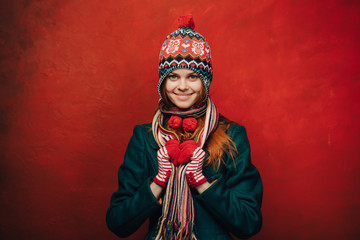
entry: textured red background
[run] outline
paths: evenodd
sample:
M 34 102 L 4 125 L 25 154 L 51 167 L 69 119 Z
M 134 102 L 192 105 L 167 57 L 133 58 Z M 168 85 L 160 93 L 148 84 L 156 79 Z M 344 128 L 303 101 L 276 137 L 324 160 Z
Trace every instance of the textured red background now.
M 106 1 L 92 0 L 16 1 L 2 0 L 0 10 L 1 103 L 0 108 L 1 160 L 0 165 L 0 239 L 117 239 L 105 226 L 105 215 L 111 193 L 117 188 L 116 175 L 134 125 L 151 121 L 157 102 L 157 58 L 160 47 L 167 34 L 176 29 L 176 20 L 179 15 L 191 12 L 194 16 L 197 30 L 207 38 L 212 48 L 214 63 L 214 79 L 211 88 L 211 96 L 223 114 L 246 126 L 251 144 L 253 161 L 260 171 L 264 182 L 263 230 L 253 239 L 356 239 L 360 237 L 358 228 L 360 213 L 360 126 L 360 60 L 359 53 L 360 31 L 360 2 L 335 0 L 307 1 L 242 0 L 236 1 L 172 1 L 148 0 L 126 1 L 110 0 Z M 138 239 L 144 236 L 147 229 L 143 226 L 131 239 Z

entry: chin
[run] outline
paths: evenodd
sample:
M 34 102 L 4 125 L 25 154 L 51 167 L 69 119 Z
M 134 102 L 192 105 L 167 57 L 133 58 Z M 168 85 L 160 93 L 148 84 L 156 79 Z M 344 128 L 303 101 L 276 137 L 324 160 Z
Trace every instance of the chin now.
M 183 109 L 187 109 L 191 107 L 193 105 L 189 104 L 175 104 L 178 108 Z
M 176 98 L 171 98 L 171 97 L 169 98 L 172 103 L 177 107 L 181 109 L 188 109 L 192 107 L 197 101 L 197 98 L 193 97 L 190 97 L 192 98 L 186 100 L 186 101 L 179 99 L 175 97 Z

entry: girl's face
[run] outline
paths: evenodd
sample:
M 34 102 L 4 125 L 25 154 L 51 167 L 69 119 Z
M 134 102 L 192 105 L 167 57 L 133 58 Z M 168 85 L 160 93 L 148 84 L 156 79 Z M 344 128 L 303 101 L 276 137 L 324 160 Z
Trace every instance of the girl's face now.
M 203 85 L 201 80 L 198 74 L 192 70 L 186 69 L 175 69 L 167 76 L 164 87 L 167 96 L 172 103 L 181 109 L 185 109 L 189 108 L 199 101 L 203 91 Z

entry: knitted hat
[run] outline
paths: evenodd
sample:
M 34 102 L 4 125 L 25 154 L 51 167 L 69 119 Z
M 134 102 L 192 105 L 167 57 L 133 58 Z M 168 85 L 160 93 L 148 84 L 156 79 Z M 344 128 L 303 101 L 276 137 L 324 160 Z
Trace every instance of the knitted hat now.
M 195 26 L 192 16 L 193 15 L 179 16 L 179 28 L 168 36 L 162 46 L 159 57 L 159 76 L 158 91 L 161 98 L 161 94 L 160 87 L 164 80 L 171 71 L 178 68 L 184 68 L 192 70 L 198 73 L 206 89 L 206 97 L 208 97 L 209 90 L 212 78 L 213 70 L 211 64 L 211 60 L 210 47 L 205 38 L 200 34 L 194 30 Z

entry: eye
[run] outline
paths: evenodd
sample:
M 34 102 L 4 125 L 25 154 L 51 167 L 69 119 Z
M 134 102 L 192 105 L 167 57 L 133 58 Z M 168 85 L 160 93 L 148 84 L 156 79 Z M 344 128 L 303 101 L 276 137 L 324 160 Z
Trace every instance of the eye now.
M 171 80 L 177 80 L 178 76 L 174 74 L 169 74 L 167 78 Z
M 199 77 L 199 75 L 195 74 L 191 74 L 190 76 L 189 74 L 189 79 L 192 80 L 197 80 Z

